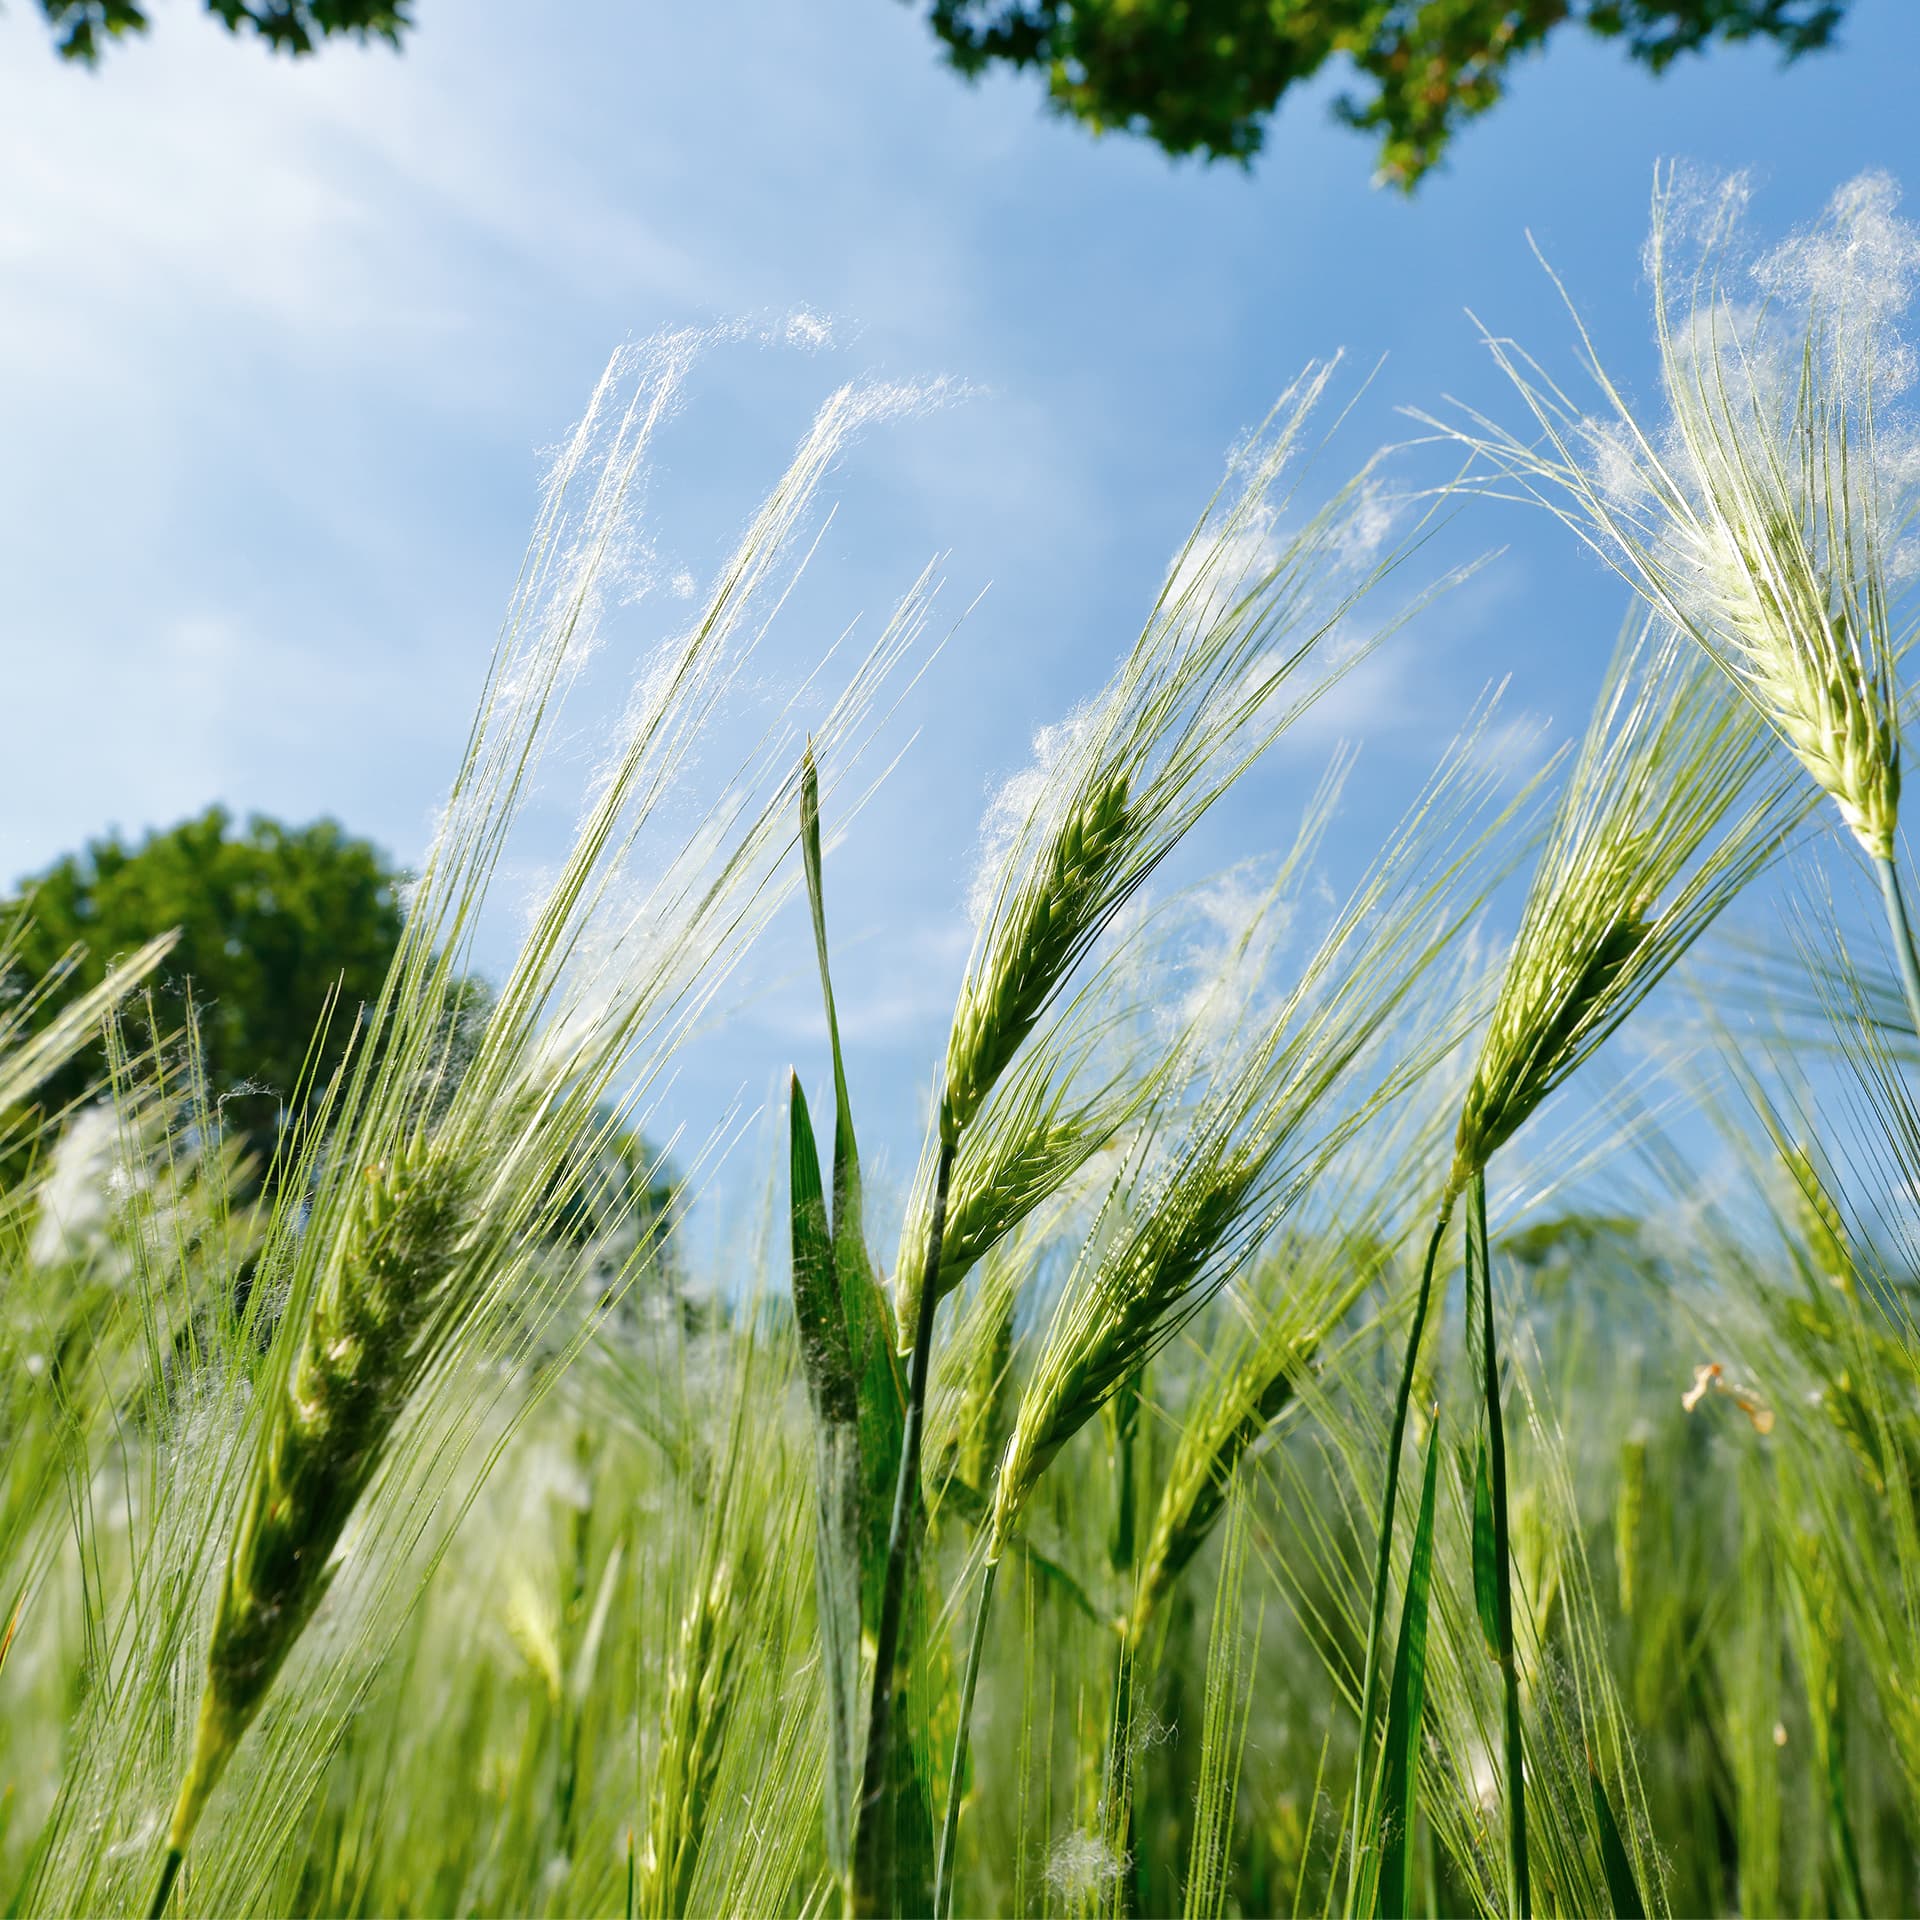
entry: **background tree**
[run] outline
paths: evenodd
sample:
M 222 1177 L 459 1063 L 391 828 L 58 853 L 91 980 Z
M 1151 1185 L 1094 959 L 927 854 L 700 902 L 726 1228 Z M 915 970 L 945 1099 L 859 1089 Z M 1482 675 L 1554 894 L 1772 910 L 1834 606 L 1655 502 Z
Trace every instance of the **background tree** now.
M 1630 56 L 1658 74 L 1680 56 L 1719 41 L 1767 40 L 1790 59 L 1829 44 L 1851 0 L 931 0 L 929 19 L 956 69 L 972 78 L 998 65 L 1043 72 L 1051 105 L 1097 131 L 1122 130 L 1150 138 L 1170 154 L 1248 162 L 1261 149 L 1267 120 L 1288 90 L 1343 55 L 1367 84 L 1363 92 L 1339 95 L 1333 110 L 1345 123 L 1379 136 L 1381 177 L 1408 189 L 1442 159 L 1452 135 L 1502 97 L 1509 64 L 1566 25 L 1622 42 Z
M 255 34 L 271 48 L 295 56 L 310 55 L 330 38 L 347 37 L 363 42 L 378 38 L 397 48 L 412 25 L 412 0 L 204 0 L 205 8 L 233 34 Z M 40 0 L 41 9 L 53 32 L 56 48 L 63 57 L 89 65 L 96 63 L 104 47 L 116 40 L 146 34 L 150 24 L 149 8 L 133 0 Z
M 35 979 L 80 944 L 77 986 L 99 981 L 113 957 L 176 925 L 182 934 L 154 991 L 161 1040 L 184 1027 L 189 997 L 198 1022 L 210 1090 L 226 1121 L 265 1162 L 270 1159 L 284 1105 L 293 1096 L 329 994 L 338 984 L 340 1003 L 316 1059 L 322 1080 L 342 1059 L 360 1007 L 377 996 L 402 930 L 397 874 L 375 846 L 326 819 L 296 828 L 256 815 L 237 829 L 226 809 L 218 807 L 131 845 L 114 832 L 22 883 L 31 922 L 15 966 L 24 979 Z M 51 1110 L 83 1096 L 104 1065 L 95 1048 L 43 1089 Z
M 267 1169 L 329 997 L 338 987 L 337 1007 L 315 1055 L 310 1085 L 321 1087 L 340 1063 L 361 1012 L 380 991 L 401 932 L 400 875 L 372 842 L 351 836 L 330 819 L 295 828 L 256 814 L 237 830 L 227 810 L 218 807 L 130 846 L 116 833 L 97 840 L 23 883 L 17 898 L 0 909 L 0 923 L 25 904 L 30 923 L 0 992 L 18 993 L 78 947 L 85 948 L 70 982 L 76 991 L 100 981 L 110 961 L 170 927 L 182 934 L 153 988 L 158 1043 L 177 1047 L 192 1005 L 211 1094 L 226 1125 Z M 578 1149 L 575 1194 L 558 1219 L 559 1232 L 577 1245 L 605 1244 L 610 1256 L 657 1233 L 674 1198 L 675 1178 L 643 1136 L 604 1113 Z M 44 1083 L 40 1102 L 50 1117 L 86 1096 L 105 1070 L 95 1046 Z M 469 975 L 460 994 L 462 1023 L 483 1020 L 493 997 L 482 979 Z

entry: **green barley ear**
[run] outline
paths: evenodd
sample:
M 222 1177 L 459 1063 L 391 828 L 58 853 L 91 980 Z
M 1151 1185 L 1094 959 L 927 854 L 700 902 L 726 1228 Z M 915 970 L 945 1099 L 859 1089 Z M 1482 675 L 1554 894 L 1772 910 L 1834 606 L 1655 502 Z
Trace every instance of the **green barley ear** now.
M 954 1148 L 937 1136 L 928 1140 L 909 1200 L 899 1251 L 896 1285 L 903 1329 L 917 1316 L 932 1231 L 932 1201 L 942 1155 L 950 1160 L 935 1303 L 960 1284 L 976 1262 L 1104 1149 L 1120 1146 L 1129 1129 L 1164 1100 L 1178 1077 L 1192 1072 L 1195 1035 L 1180 1028 L 1170 1045 L 1152 1029 L 1166 1025 L 1150 1011 L 1145 981 L 1162 993 L 1198 914 L 1211 918 L 1205 897 L 1228 878 L 1216 875 L 1212 882 L 1157 906 L 1126 932 L 1064 1008 L 1055 1009 L 1037 1029 Z M 1323 842 L 1353 759 L 1340 753 L 1305 810 L 1295 840 L 1272 878 L 1268 905 L 1295 889 Z M 1280 915 L 1262 910 L 1246 922 L 1232 964 L 1222 968 L 1213 988 L 1253 971 L 1253 941 L 1271 942 Z
M 1334 645 L 1335 632 L 1398 562 L 1398 554 L 1377 555 L 1381 501 L 1369 466 L 1289 535 L 1279 531 L 1293 483 L 1284 480 L 1335 370 L 1330 364 L 1311 368 L 1277 404 L 1260 440 L 1240 456 L 1240 491 L 1219 497 L 1180 553 L 1144 630 L 1094 705 L 1038 740 L 1040 765 L 1008 782 L 989 818 L 990 852 L 973 902 L 980 931 L 956 1005 L 945 1061 L 940 1137 L 956 1142 L 1092 943 L 1194 823 L 1275 738 L 1413 607 L 1403 608 L 1359 646 Z
M 1136 1649 L 1144 1647 L 1167 1594 L 1212 1534 L 1245 1458 L 1300 1403 L 1298 1389 L 1331 1360 L 1325 1349 L 1357 1303 L 1388 1274 L 1416 1218 L 1407 1204 L 1445 1170 L 1450 1103 L 1430 1098 L 1396 1102 L 1359 1135 L 1317 1183 L 1313 1220 L 1285 1232 L 1223 1296 L 1225 1327 L 1210 1326 L 1196 1344 L 1213 1356 L 1189 1395 L 1134 1585 L 1123 1632 Z M 1469 951 L 1436 988 L 1434 1004 L 1471 1006 L 1481 987 L 1479 966 Z
M 1476 1499 L 1476 1588 L 1502 1670 L 1510 1905 L 1524 1917 L 1530 1910 L 1530 1867 L 1515 1639 L 1505 1445 L 1486 1218 L 1486 1169 L 1493 1155 L 1624 1021 L 1743 884 L 1774 856 L 1806 802 L 1785 783 L 1758 717 L 1684 635 L 1655 616 L 1619 648 L 1533 879 L 1456 1129 L 1453 1167 L 1442 1194 L 1434 1241 L 1436 1250 L 1458 1199 L 1468 1200 L 1468 1290 L 1476 1275 L 1488 1461 Z M 1370 1740 L 1401 1441 L 1429 1296 L 1432 1254 L 1414 1317 L 1393 1418 L 1361 1702 L 1362 1736 Z M 1355 1799 L 1354 1874 L 1359 1874 L 1360 1801 Z
M 1806 1259 L 1817 1279 L 1847 1295 L 1856 1291 L 1856 1262 L 1843 1214 L 1813 1156 L 1802 1143 L 1781 1138 L 1776 1144 L 1789 1179 L 1788 1198 Z
M 1724 182 L 1696 221 L 1671 170 L 1656 180 L 1649 256 L 1668 416 L 1664 432 L 1638 422 L 1581 329 L 1582 349 L 1613 418 L 1594 422 L 1506 342 L 1488 341 L 1542 431 L 1530 445 L 1476 415 L 1446 430 L 1485 453 L 1499 472 L 1551 508 L 1630 581 L 1658 612 L 1690 633 L 1737 684 L 1876 862 L 1893 857 L 1901 779 L 1897 665 L 1913 630 L 1897 621 L 1891 547 L 1912 511 L 1911 479 L 1881 444 L 1876 415 L 1900 354 L 1891 324 L 1911 295 L 1912 234 L 1894 219 L 1891 182 L 1868 175 L 1841 190 L 1818 227 L 1759 260 L 1740 257 L 1741 181 Z M 1697 257 L 1676 272 L 1675 229 L 1699 227 Z M 1735 283 L 1744 270 L 1761 298 Z
M 1112 1137 L 1121 1114 L 1095 1108 L 1072 1113 L 1059 1120 L 1022 1130 L 998 1162 L 981 1155 L 962 1158 L 955 1171 L 937 1297 L 951 1292 L 997 1242 L 1022 1221 L 1039 1201 L 1056 1192 Z
M 1672 627 L 1651 620 L 1623 640 L 1549 833 L 1460 1114 L 1449 1194 L 1461 1194 L 1497 1151 L 1624 1021 L 1746 881 L 1776 856 L 1805 805 L 1778 772 L 1757 719 Z
M 1798 316 L 1772 301 L 1759 322 L 1742 325 L 1721 286 L 1728 229 L 1719 229 L 1692 275 L 1687 309 L 1676 317 L 1670 293 L 1669 234 L 1673 187 L 1656 197 L 1651 253 L 1665 385 L 1696 484 L 1703 527 L 1691 545 L 1702 571 L 1699 627 L 1722 663 L 1765 714 L 1871 856 L 1892 857 L 1901 774 L 1895 661 L 1904 644 L 1893 630 L 1888 568 L 1888 476 L 1876 446 L 1875 389 L 1882 319 L 1847 287 L 1814 291 Z M 1889 212 L 1883 193 L 1857 181 L 1828 212 L 1829 231 Z M 1795 370 L 1765 364 L 1795 323 L 1801 328 Z M 1886 299 L 1885 286 L 1862 290 L 1871 304 Z
M 1123 1157 L 1117 1151 L 1077 1177 L 988 1253 L 971 1275 L 943 1342 L 930 1386 L 927 1436 L 933 1504 L 943 1519 L 950 1506 L 971 1529 L 984 1518 L 993 1478 L 1008 1439 L 1015 1409 L 1017 1358 L 1027 1343 L 1025 1334 L 1017 1330 L 1017 1309 L 1036 1262 L 1050 1246 L 1072 1242 L 1100 1207 Z
M 1295 1403 L 1296 1385 L 1315 1363 L 1321 1345 L 1353 1305 L 1379 1279 L 1379 1265 L 1350 1235 L 1328 1233 L 1264 1254 L 1252 1293 L 1278 1296 L 1252 1328 L 1242 1328 L 1194 1392 L 1165 1473 L 1123 1627 L 1128 1645 L 1139 1651 L 1168 1593 L 1211 1535 L 1227 1504 L 1241 1461 Z
M 1067 1293 L 1025 1391 L 996 1481 L 988 1553 L 995 1560 L 1011 1537 L 1035 1484 L 1066 1443 L 1099 1412 L 1113 1391 L 1169 1333 L 1176 1316 L 1196 1305 L 1202 1291 L 1232 1268 L 1255 1224 L 1248 1216 L 1256 1170 L 1227 1147 L 1227 1130 L 1216 1121 L 1191 1148 L 1185 1165 L 1144 1198 L 1140 1217 L 1121 1233 L 1116 1251 L 1088 1259 Z
M 1284 1360 L 1267 1369 L 1241 1363 L 1229 1391 L 1209 1396 L 1208 1420 L 1184 1422 L 1165 1478 L 1122 1629 L 1128 1646 L 1138 1652 L 1168 1592 L 1205 1543 L 1229 1501 L 1240 1460 L 1293 1403 L 1296 1375 Z M 1301 1353 L 1300 1364 L 1310 1364 L 1311 1345 Z
M 1672 179 L 1656 198 L 1651 254 L 1664 374 L 1676 425 L 1690 460 L 1712 540 L 1699 540 L 1706 633 L 1722 663 L 1771 721 L 1872 857 L 1892 857 L 1900 788 L 1897 661 L 1906 640 L 1894 631 L 1889 532 L 1905 516 L 1876 432 L 1876 387 L 1886 360 L 1888 307 L 1903 304 L 1911 289 L 1862 260 L 1833 285 L 1794 286 L 1793 257 L 1810 249 L 1805 238 L 1757 264 L 1756 275 L 1769 296 L 1758 320 L 1743 325 L 1721 287 L 1732 221 L 1719 222 L 1691 276 L 1687 309 L 1676 317 L 1669 292 L 1669 229 L 1675 198 Z M 1891 222 L 1891 183 L 1868 176 L 1838 194 L 1810 245 L 1854 251 L 1869 224 Z M 1789 330 L 1797 331 L 1797 355 L 1787 361 Z
M 714 1790 L 763 1574 L 756 1555 L 744 1551 L 738 1558 L 721 1554 L 704 1567 L 681 1621 L 669 1671 L 662 1732 L 651 1784 L 648 1826 L 637 1860 L 635 1911 L 649 1920 L 675 1920 L 686 1914 L 703 1838 L 714 1809 Z
M 1040 861 L 1023 876 L 984 964 L 963 986 L 949 1041 L 945 1071 L 946 1105 L 942 1124 L 956 1139 L 978 1112 L 981 1101 L 1012 1059 L 1059 984 L 1114 908 L 1117 875 L 1137 834 L 1129 810 L 1129 780 L 1124 770 L 1098 778 L 1071 806 Z
M 1050 1013 L 967 1129 L 953 1160 L 934 1302 L 953 1292 L 986 1255 L 1054 1196 L 1062 1194 L 1095 1156 L 1113 1147 L 1165 1091 L 1167 1078 L 1181 1064 L 1181 1047 L 1168 1048 L 1154 1033 L 1140 994 L 1178 916 L 1163 908 L 1132 930 L 1066 1005 Z M 939 1147 L 934 1139 L 927 1146 L 910 1195 L 899 1247 L 896 1287 L 903 1322 L 917 1315 L 932 1225 L 931 1204 Z
M 1276 407 L 1265 441 L 1245 458 L 1246 485 L 1223 513 L 1209 512 L 1177 561 L 1142 634 L 1093 708 L 1043 743 L 1042 768 L 1013 782 L 994 811 L 1003 842 L 987 864 L 974 945 L 950 1030 L 935 1124 L 925 1246 L 918 1273 L 904 1281 L 897 1335 L 910 1360 L 903 1449 L 881 1615 L 863 1804 L 881 1812 L 899 1619 L 916 1531 L 919 1461 L 953 1171 L 962 1139 L 1043 1014 L 1104 930 L 1194 824 L 1296 717 L 1366 651 L 1367 642 L 1338 655 L 1330 636 L 1394 562 L 1376 558 L 1378 503 L 1365 470 L 1296 533 L 1282 535 L 1277 517 L 1285 503 L 1278 482 L 1333 371 L 1313 368 Z M 856 1848 L 855 1905 L 871 1906 L 886 1868 L 881 1841 L 865 1861 Z M 1208 1203 L 1208 1217 L 1238 1207 L 1239 1192 Z
M 183 1853 L 214 1786 L 329 1583 L 333 1553 L 411 1390 L 423 1357 L 421 1340 L 459 1258 L 472 1194 L 462 1170 L 418 1141 L 396 1165 L 366 1168 L 356 1211 L 340 1252 L 313 1302 L 311 1319 L 267 1411 L 264 1437 L 221 1587 L 193 1752 L 168 1832 L 171 1852 Z

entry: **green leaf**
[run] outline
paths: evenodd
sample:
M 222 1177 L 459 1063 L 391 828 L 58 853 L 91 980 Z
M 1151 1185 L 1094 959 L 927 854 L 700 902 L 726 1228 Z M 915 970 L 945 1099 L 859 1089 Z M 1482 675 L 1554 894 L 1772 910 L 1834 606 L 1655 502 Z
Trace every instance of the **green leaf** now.
M 876 1623 L 883 1584 L 904 1427 L 906 1384 L 897 1353 L 893 1316 L 866 1249 L 862 1228 L 862 1194 L 856 1139 L 833 994 L 825 916 L 818 772 L 810 747 L 803 758 L 800 799 L 800 840 L 833 1064 L 836 1109 L 831 1237 L 832 1266 L 840 1295 L 858 1406 L 861 1483 L 859 1526 L 864 1617 L 870 1631 Z
M 897 1349 L 893 1316 L 864 1242 L 859 1160 L 832 982 L 825 913 L 818 771 L 809 745 L 801 766 L 800 841 L 831 1050 L 835 1087 L 833 1202 L 829 1234 L 830 1270 L 840 1306 L 854 1406 L 855 1440 L 851 1453 L 855 1489 L 851 1511 L 856 1672 L 859 1628 L 877 1632 L 889 1554 L 891 1524 L 904 1440 L 906 1381 Z M 933 1853 L 927 1757 L 915 1753 L 905 1716 L 896 1716 L 888 1759 L 886 1804 L 865 1814 L 892 1829 L 887 1855 L 896 1911 L 924 1910 L 930 1899 Z M 925 1664 L 913 1653 L 927 1609 L 911 1608 L 905 1628 L 910 1672 Z M 855 1780 L 864 1756 L 854 1755 Z
M 1487 1444 L 1483 1436 L 1477 1450 L 1473 1505 L 1472 1555 L 1476 1608 L 1489 1651 L 1496 1658 L 1500 1656 L 1499 1592 L 1491 1482 Z
M 816 1418 L 824 1425 L 855 1424 L 858 1418 L 857 1390 L 846 1319 L 837 1280 L 816 1145 L 803 1089 L 797 1075 L 790 1076 L 790 1184 L 793 1298 L 803 1365 Z
M 834 1250 L 856 1384 L 861 1458 L 860 1534 L 865 1618 L 870 1631 L 877 1625 L 904 1434 L 906 1385 L 892 1336 L 892 1316 L 861 1244 L 836 1234 Z
M 859 1393 L 837 1277 L 816 1144 L 798 1075 L 790 1079 L 790 1180 L 793 1299 L 802 1363 L 814 1419 L 817 1522 L 816 1575 L 829 1728 L 824 1794 L 828 1857 L 836 1874 L 847 1873 L 859 1765 L 858 1712 L 861 1618 L 861 1474 Z
M 1382 1797 L 1378 1814 L 1381 1862 L 1375 1914 L 1402 1920 L 1410 1913 L 1411 1884 L 1408 1866 L 1415 1813 L 1422 1717 L 1437 1474 L 1439 1421 L 1436 1409 L 1427 1449 L 1423 1489 L 1389 1695 Z
M 857 1149 L 831 979 L 824 904 L 818 774 L 810 743 L 803 758 L 801 789 L 801 848 L 829 1035 L 835 1086 L 835 1127 L 833 1185 L 833 1231 L 836 1237 L 860 1238 L 862 1203 Z
M 1644 1910 L 1628 1853 L 1601 1776 L 1589 1758 L 1589 1784 L 1596 1821 L 1599 1829 L 1601 1860 L 1607 1884 L 1610 1903 L 1617 1920 L 1644 1920 Z

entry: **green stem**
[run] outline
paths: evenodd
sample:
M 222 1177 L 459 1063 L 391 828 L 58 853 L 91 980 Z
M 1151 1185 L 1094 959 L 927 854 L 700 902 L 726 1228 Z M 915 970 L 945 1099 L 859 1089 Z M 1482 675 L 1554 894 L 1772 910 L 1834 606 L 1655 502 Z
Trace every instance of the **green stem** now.
M 170 1845 L 165 1856 L 158 1884 L 149 1909 L 149 1920 L 161 1920 L 167 1907 L 184 1857 L 182 1848 Z
M 881 1884 L 891 1879 L 892 1821 L 880 1821 L 889 1781 L 895 1675 L 918 1506 L 922 1439 L 929 1380 L 934 1313 L 957 1136 L 943 1107 L 934 1194 L 922 1285 L 916 1309 L 899 1468 L 889 1534 L 888 1554 L 875 1637 L 876 1649 L 866 1747 L 853 1860 L 853 1907 L 860 1914 L 885 1912 L 892 1889 Z
M 1906 1004 L 1916 1035 L 1920 1035 L 1920 960 L 1896 865 L 1891 856 L 1877 856 L 1875 861 L 1899 967 Z
M 1391 1423 L 1360 1705 L 1359 1762 L 1355 1778 L 1346 1913 L 1353 1914 L 1359 1886 L 1362 1835 L 1371 1796 L 1367 1790 L 1367 1762 L 1379 1683 L 1379 1659 L 1391 1572 L 1391 1550 L 1398 1489 L 1398 1472 L 1421 1342 L 1428 1314 L 1437 1256 L 1452 1215 L 1455 1193 L 1449 1183 L 1426 1253 Z
M 1133 1642 L 1123 1625 L 1117 1636 L 1113 1701 L 1109 1735 L 1106 1805 L 1122 1807 L 1121 1827 L 1114 1853 L 1127 1863 L 1119 1877 L 1117 1920 L 1132 1920 L 1140 1911 L 1140 1865 L 1134 1839 L 1133 1803 L 1127 1746 L 1130 1739 Z M 1112 1419 L 1116 1499 L 1108 1553 L 1116 1584 L 1129 1582 L 1136 1569 L 1137 1479 L 1134 1442 L 1142 1396 L 1142 1374 L 1138 1367 L 1126 1376 L 1108 1404 Z
M 1488 1425 L 1500 1663 L 1504 1686 L 1504 1750 L 1508 1828 L 1511 1910 L 1518 1920 L 1530 1920 L 1531 1900 L 1525 1817 L 1524 1768 L 1513 1610 L 1507 1470 L 1491 1280 L 1484 1170 L 1475 1174 L 1472 1184 L 1470 1224 L 1479 1273 L 1482 1314 L 1483 1387 Z
M 998 1566 L 997 1556 L 985 1563 L 963 1678 L 953 1749 L 948 1793 L 935 1871 L 934 1892 L 934 1920 L 940 1920 L 952 1911 L 953 1875 L 962 1789 L 970 1735 L 971 1715 Z
M 1115 1858 L 1120 1862 L 1110 1920 L 1136 1920 L 1141 1911 L 1139 1876 L 1141 1870 L 1135 1839 L 1131 1744 L 1132 1740 L 1133 1647 L 1123 1632 L 1116 1637 L 1113 1686 L 1102 1801 L 1103 1820 Z

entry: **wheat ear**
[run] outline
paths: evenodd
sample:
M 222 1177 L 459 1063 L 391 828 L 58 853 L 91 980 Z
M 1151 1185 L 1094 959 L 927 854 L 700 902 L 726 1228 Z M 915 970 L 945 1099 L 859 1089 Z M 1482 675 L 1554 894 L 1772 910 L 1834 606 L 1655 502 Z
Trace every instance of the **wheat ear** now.
M 315 1299 L 307 1328 L 267 1412 L 265 1433 L 219 1594 L 192 1753 L 170 1824 L 168 1865 L 153 1911 L 163 1911 L 173 1875 L 216 1784 L 291 1649 L 327 1590 L 340 1537 L 378 1462 L 417 1375 L 422 1338 L 459 1259 L 470 1194 L 462 1168 L 419 1140 L 393 1164 L 366 1168 L 350 1230 Z

